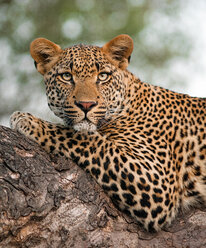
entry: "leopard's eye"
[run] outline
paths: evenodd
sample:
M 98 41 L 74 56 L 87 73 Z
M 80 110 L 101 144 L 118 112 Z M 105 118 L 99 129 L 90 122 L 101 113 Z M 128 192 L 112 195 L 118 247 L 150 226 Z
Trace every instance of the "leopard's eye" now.
M 110 78 L 111 73 L 103 72 L 98 75 L 98 80 L 101 81 L 105 82 L 106 81 Z
M 71 74 L 67 72 L 68 73 L 64 73 L 60 74 L 60 76 L 63 80 L 68 81 L 72 81 L 72 75 Z

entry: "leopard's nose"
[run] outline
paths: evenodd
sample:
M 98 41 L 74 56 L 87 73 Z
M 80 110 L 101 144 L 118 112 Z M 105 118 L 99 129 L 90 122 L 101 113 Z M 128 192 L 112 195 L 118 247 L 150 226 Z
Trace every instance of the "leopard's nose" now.
M 98 102 L 88 101 L 77 101 L 79 102 L 75 101 L 75 105 L 79 107 L 83 112 L 87 112 L 89 111 L 98 104 Z

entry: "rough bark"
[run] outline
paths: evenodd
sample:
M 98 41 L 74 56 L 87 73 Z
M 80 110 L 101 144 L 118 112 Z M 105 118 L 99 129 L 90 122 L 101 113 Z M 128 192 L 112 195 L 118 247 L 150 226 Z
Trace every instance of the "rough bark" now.
M 120 248 L 127 247 L 131 248 L 136 247 L 156 247 L 161 248 L 169 247 L 186 248 L 206 247 L 206 209 L 196 209 L 180 215 L 172 225 L 172 226 L 158 233 L 147 233 L 136 224 L 134 220 L 120 212 L 115 208 L 108 197 L 92 178 L 70 161 L 63 158 L 58 158 L 48 154 L 39 146 L 25 137 L 5 127 L 0 127 L 0 247 L 47 247 L 52 248 L 75 247 L 79 248 L 84 247 L 116 247 Z

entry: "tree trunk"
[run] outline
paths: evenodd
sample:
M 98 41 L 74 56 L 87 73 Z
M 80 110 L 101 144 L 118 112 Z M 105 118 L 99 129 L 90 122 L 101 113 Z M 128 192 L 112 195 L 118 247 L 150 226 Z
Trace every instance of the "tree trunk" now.
M 64 158 L 59 158 L 46 153 L 42 148 L 32 141 L 10 129 L 2 126 L 0 128 L 0 217 L 0 247 L 4 248 L 17 247 L 47 247 L 52 248 L 75 247 L 79 248 L 84 247 L 116 247 L 120 248 L 127 247 L 131 248 L 136 247 L 156 247 L 160 248 L 171 247 L 189 247 L 193 248 L 198 247 L 206 247 L 206 209 L 202 209 L 190 210 L 189 213 L 180 214 L 174 223 L 168 228 L 158 233 L 148 233 L 138 226 L 133 219 L 118 211 L 113 205 L 110 200 L 100 187 L 91 177 L 70 161 Z

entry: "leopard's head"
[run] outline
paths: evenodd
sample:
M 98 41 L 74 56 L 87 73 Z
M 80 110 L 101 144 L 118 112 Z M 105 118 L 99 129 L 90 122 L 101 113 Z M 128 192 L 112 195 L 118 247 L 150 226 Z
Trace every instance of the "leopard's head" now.
M 127 35 L 119 35 L 106 44 L 102 47 L 83 45 L 76 45 L 62 50 L 60 46 L 44 38 L 38 38 L 31 43 L 30 51 L 35 63 L 37 69 L 44 77 L 49 106 L 56 115 L 63 119 L 66 125 L 72 126 L 77 130 L 81 130 L 94 131 L 106 121 L 110 120 L 115 115 L 121 112 L 127 86 L 127 82 L 125 74 L 133 48 L 133 40 Z

